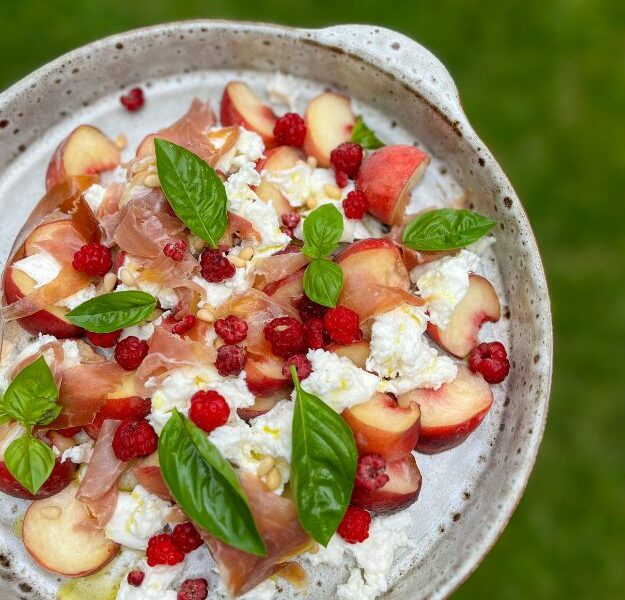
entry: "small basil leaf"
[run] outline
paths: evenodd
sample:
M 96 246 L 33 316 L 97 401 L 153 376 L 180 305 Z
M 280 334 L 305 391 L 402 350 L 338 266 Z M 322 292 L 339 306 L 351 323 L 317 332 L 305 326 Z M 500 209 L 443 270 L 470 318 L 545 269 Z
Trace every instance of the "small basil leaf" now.
M 3 424 L 11 420 L 10 416 L 6 411 L 4 407 L 4 396 L 0 394 L 0 424 Z
M 10 384 L 5 393 L 2 405 L 2 413 L 28 427 L 36 425 L 47 425 L 56 419 L 61 411 L 61 406 L 57 404 L 58 390 L 53 375 L 44 358 L 40 357 L 20 371 Z
M 33 495 L 37 494 L 50 475 L 54 467 L 55 459 L 53 452 L 50 447 L 30 434 L 26 435 L 15 440 L 8 446 L 4 456 L 4 460 L 9 471 L 16 480 Z
M 156 307 L 156 299 L 150 294 L 140 291 L 121 291 L 100 295 L 85 302 L 66 314 L 66 318 L 72 323 L 90 332 L 101 333 L 108 333 L 137 324 L 149 317 Z
M 495 222 L 470 210 L 445 208 L 429 211 L 418 216 L 408 223 L 403 234 L 403 243 L 414 250 L 425 251 L 452 250 L 465 247 L 486 235 L 494 226 Z
M 362 116 L 358 116 L 352 131 L 351 141 L 360 144 L 363 149 L 374 150 L 382 147 L 385 145 L 365 123 Z
M 337 208 L 331 204 L 324 204 L 312 212 L 305 218 L 303 226 L 304 240 L 305 244 L 301 252 L 313 258 L 321 258 L 327 256 L 336 248 L 343 233 L 343 218 Z
M 306 294 L 310 299 L 324 306 L 332 308 L 335 307 L 343 285 L 343 273 L 341 267 L 337 264 L 323 258 L 316 258 L 307 267 L 303 279 L 303 287 Z
M 257 528 L 245 494 L 238 481 L 232 466 L 222 457 L 217 449 L 208 439 L 206 434 L 175 409 L 160 436 L 158 449 L 160 464 L 164 479 L 173 497 L 187 515 L 201 527 L 222 541 L 236 548 L 258 556 L 266 556 L 266 548 Z
M 227 228 L 228 224 L 226 191 L 223 183 L 214 170 L 201 158 L 184 148 L 163 139 L 154 139 L 158 173 L 162 189 L 176 215 L 191 231 L 212 246 L 216 247 Z
M 322 545 L 326 546 L 343 518 L 351 497 L 357 466 L 357 451 L 352 432 L 342 417 L 317 397 L 302 389 L 294 367 L 290 368 L 296 392 L 292 433 L 291 484 L 301 524 L 307 533 Z

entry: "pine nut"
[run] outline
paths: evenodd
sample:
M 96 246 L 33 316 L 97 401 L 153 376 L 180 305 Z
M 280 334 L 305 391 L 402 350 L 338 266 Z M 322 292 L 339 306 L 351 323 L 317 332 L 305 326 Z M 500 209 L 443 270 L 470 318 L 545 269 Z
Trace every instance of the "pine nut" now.
M 270 470 L 274 467 L 275 461 L 273 457 L 269 456 L 265 456 L 260 462 L 257 469 L 257 473 L 258 477 L 262 477 L 268 474 Z
M 317 207 L 318 203 L 318 202 L 315 198 L 311 197 L 310 197 L 306 200 L 306 204 L 308 208 L 313 209 Z
M 247 261 L 251 259 L 254 253 L 253 249 L 251 247 L 247 247 L 242 249 L 238 257 L 242 259 L 242 260 Z
M 266 484 L 269 489 L 273 491 L 280 487 L 282 481 L 280 472 L 277 467 L 273 466 L 266 476 Z
M 119 277 L 124 285 L 129 286 L 133 286 L 135 283 L 135 277 L 128 269 L 124 268 L 119 271 Z
M 149 174 L 144 180 L 143 184 L 147 187 L 153 188 L 160 187 L 161 183 L 159 178 L 157 174 Z
M 115 144 L 118 149 L 122 150 L 126 148 L 128 144 L 127 138 L 124 134 L 120 134 L 116 137 L 115 142 Z
M 199 320 L 210 323 L 214 321 L 214 315 L 212 311 L 208 308 L 201 308 L 196 314 L 196 316 Z
M 317 543 L 313 543 L 307 551 L 310 554 L 317 554 L 320 550 L 320 545 Z
M 41 514 L 47 519 L 51 520 L 55 520 L 59 518 L 62 513 L 62 509 L 58 506 L 47 506 L 41 510 Z
M 110 272 L 105 275 L 102 281 L 103 292 L 111 292 L 114 288 L 117 282 L 117 277 L 114 273 Z
M 307 158 L 307 162 L 310 167 L 315 168 L 318 166 L 318 161 L 315 156 L 310 156 Z
M 340 199 L 342 194 L 340 189 L 337 185 L 331 184 L 325 184 L 323 189 L 324 189 L 325 194 L 329 197 L 333 199 Z
M 237 256 L 229 256 L 228 258 L 232 264 L 236 267 L 245 267 L 245 260 L 244 260 Z

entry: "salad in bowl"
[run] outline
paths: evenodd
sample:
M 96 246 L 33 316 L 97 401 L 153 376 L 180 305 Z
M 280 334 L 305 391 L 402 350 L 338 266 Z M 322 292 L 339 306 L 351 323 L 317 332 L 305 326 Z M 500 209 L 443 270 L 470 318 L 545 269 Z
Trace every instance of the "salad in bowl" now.
M 74 129 L 53 154 L 45 177 L 46 191 L 17 240 L 4 274 L 4 334 L 0 380 L 0 492 L 30 501 L 21 534 L 26 551 L 41 568 L 71 579 L 92 575 L 123 554 L 128 567 L 115 593 L 118 600 L 200 600 L 220 594 L 270 599 L 284 580 L 306 593 L 306 570 L 317 565 L 354 566 L 335 594 L 342 599 L 376 598 L 387 591 L 395 551 L 411 543 L 407 535 L 422 485 L 419 455 L 441 453 L 460 444 L 477 429 L 493 404 L 493 387 L 505 380 L 511 367 L 503 343 L 480 335 L 481 324 L 501 318 L 499 296 L 479 267 L 492 242 L 495 222 L 458 202 L 445 208 L 411 202 L 431 159 L 419 146 L 385 144 L 354 110 L 349 97 L 328 90 L 313 98 L 302 115 L 290 107 L 289 78 L 279 74 L 267 90 L 254 90 L 244 81 L 226 81 L 221 99 L 212 104 L 196 98 L 178 121 L 156 132 L 145 122 L 145 137 L 136 149 L 86 123 Z M 122 97 L 120 109 L 137 113 L 150 97 L 137 87 Z

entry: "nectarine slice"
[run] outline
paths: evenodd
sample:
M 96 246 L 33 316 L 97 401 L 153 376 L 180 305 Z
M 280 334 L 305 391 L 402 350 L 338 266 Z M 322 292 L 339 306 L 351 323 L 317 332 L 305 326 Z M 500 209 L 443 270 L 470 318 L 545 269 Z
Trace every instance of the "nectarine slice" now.
M 223 126 L 241 126 L 256 133 L 262 137 L 265 145 L 269 146 L 273 145 L 273 132 L 276 118 L 271 108 L 265 105 L 245 83 L 237 81 L 231 81 L 225 88 L 221 103 L 221 121 Z

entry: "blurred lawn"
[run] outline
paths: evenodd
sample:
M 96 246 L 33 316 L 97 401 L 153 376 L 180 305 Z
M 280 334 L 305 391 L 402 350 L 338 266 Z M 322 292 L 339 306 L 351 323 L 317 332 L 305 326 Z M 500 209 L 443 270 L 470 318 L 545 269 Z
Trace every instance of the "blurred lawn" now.
M 511 600 L 532 598 L 601 599 L 625 597 L 625 372 L 622 349 L 625 338 L 625 289 L 623 257 L 625 253 L 625 2 L 592 0 L 460 0 L 456 2 L 342 2 L 319 0 L 240 0 L 186 1 L 142 0 L 70 1 L 0 0 L 0 89 L 51 58 L 98 37 L 147 24 L 196 17 L 261 20 L 308 26 L 350 22 L 375 23 L 400 30 L 426 45 L 443 60 L 456 79 L 468 117 L 504 167 L 525 204 L 542 247 L 553 300 L 556 338 L 556 365 L 550 419 L 536 469 L 520 507 L 494 551 L 456 597 L 462 599 L 483 597 Z

